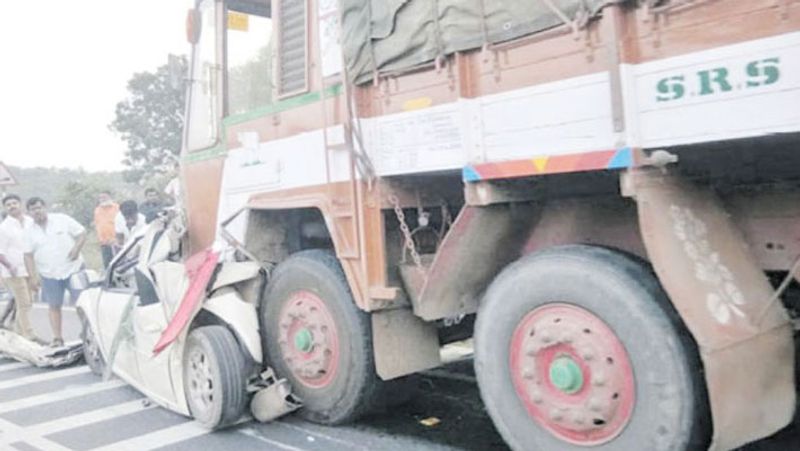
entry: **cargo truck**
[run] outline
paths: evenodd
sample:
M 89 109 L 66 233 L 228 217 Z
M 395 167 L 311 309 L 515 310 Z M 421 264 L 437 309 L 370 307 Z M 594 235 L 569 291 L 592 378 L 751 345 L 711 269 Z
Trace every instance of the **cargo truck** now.
M 346 423 L 403 394 L 415 373 L 441 365 L 440 347 L 452 341 L 473 337 L 475 372 L 482 399 L 498 431 L 513 450 L 587 449 L 646 450 L 731 449 L 774 433 L 791 422 L 796 407 L 795 334 L 800 253 L 800 2 L 791 0 L 198 0 L 187 16 L 187 37 L 192 46 L 181 175 L 191 254 L 224 237 L 270 272 L 257 302 L 264 359 L 305 403 L 299 414 L 322 424 Z

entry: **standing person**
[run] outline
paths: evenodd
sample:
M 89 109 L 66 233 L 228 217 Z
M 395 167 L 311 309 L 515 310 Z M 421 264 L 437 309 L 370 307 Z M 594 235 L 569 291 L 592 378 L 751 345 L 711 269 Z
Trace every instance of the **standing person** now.
M 34 222 L 25 232 L 29 251 L 25 257 L 27 269 L 32 278 L 34 287 L 41 284 L 43 301 L 48 303 L 50 322 L 53 333 L 52 347 L 63 346 L 62 323 L 62 308 L 65 292 L 69 290 L 73 302 L 77 299 L 79 292 L 69 287 L 69 278 L 83 267 L 81 250 L 86 240 L 86 229 L 74 219 L 65 214 L 47 212 L 46 203 L 41 198 L 33 197 L 27 201 L 26 206 Z
M 145 217 L 146 223 L 150 223 L 157 218 L 158 214 L 164 207 L 162 200 L 161 202 L 159 191 L 151 187 L 145 190 L 145 201 L 139 206 L 139 210 Z
M 120 204 L 120 210 L 115 219 L 115 230 L 117 243 L 120 247 L 124 245 L 128 238 L 146 226 L 145 216 L 139 212 L 136 202 L 132 200 L 127 200 Z
M 115 232 L 115 219 L 119 211 L 119 205 L 113 200 L 109 191 L 101 191 L 98 196 L 98 204 L 94 211 L 94 225 L 100 246 L 104 269 L 107 268 L 114 256 Z
M 23 213 L 21 200 L 19 196 L 10 193 L 1 200 L 7 216 L 0 224 L 0 277 L 5 285 L 14 296 L 16 309 L 14 328 L 15 332 L 27 339 L 38 341 L 30 322 L 29 316 L 32 305 L 33 292 L 26 267 L 24 256 L 27 250 L 25 231 L 33 225 L 33 220 Z

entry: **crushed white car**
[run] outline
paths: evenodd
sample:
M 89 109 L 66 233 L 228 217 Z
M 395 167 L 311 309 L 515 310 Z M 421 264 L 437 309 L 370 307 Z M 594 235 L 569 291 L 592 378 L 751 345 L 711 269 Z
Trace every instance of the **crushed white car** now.
M 181 244 L 185 230 L 181 217 L 172 214 L 156 220 L 141 234 L 132 238 L 112 261 L 104 279 L 83 292 L 77 304 L 83 327 L 84 358 L 95 373 L 109 377 L 112 373 L 129 383 L 158 404 L 184 415 L 190 416 L 209 428 L 220 428 L 237 422 L 246 415 L 249 406 L 257 420 L 268 421 L 301 407 L 285 380 L 277 380 L 270 369 L 264 366 L 256 303 L 264 280 L 264 272 L 257 263 L 232 261 L 224 249 L 206 251 L 181 260 Z

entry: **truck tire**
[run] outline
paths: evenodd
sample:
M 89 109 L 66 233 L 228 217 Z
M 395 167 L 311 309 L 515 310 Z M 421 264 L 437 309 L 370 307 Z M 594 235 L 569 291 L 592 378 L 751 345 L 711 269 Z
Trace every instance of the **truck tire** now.
M 106 364 L 99 345 L 83 310 L 77 310 L 82 324 L 81 337 L 83 348 L 83 354 L 85 362 L 93 374 L 100 376 L 105 372 Z
M 261 311 L 262 336 L 265 359 L 273 368 L 278 376 L 287 378 L 305 406 L 297 413 L 310 421 L 322 424 L 339 424 L 352 421 L 379 404 L 384 385 L 375 372 L 370 316 L 355 306 L 346 278 L 336 257 L 330 252 L 322 250 L 309 250 L 293 254 L 276 268 L 266 288 Z
M 694 342 L 646 263 L 612 250 L 592 246 L 570 245 L 551 249 L 524 257 L 504 270 L 490 286 L 479 310 L 475 333 L 475 367 L 482 398 L 499 432 L 513 449 L 578 450 L 589 446 L 598 450 L 682 450 L 707 449 L 710 433 L 709 409 L 701 362 Z
M 240 419 L 247 405 L 246 380 L 248 376 L 246 359 L 236 339 L 228 329 L 219 325 L 211 325 L 197 328 L 190 333 L 187 339 L 183 357 L 183 378 L 185 394 L 190 412 L 193 418 L 209 429 L 218 429 L 232 424 Z

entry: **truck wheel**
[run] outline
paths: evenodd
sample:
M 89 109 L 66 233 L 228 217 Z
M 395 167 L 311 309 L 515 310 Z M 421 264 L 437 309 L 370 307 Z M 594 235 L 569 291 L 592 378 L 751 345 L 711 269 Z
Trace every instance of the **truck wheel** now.
M 190 333 L 187 339 L 183 359 L 183 378 L 185 395 L 191 415 L 204 426 L 214 430 L 234 423 L 241 417 L 247 404 L 246 381 L 248 376 L 245 358 L 235 338 L 227 328 L 217 325 L 198 327 Z
M 577 245 L 558 247 L 525 257 L 504 270 L 491 285 L 479 310 L 475 333 L 476 352 L 475 367 L 482 398 L 499 432 L 513 449 L 574 450 L 589 448 L 601 450 L 653 449 L 685 450 L 707 448 L 710 433 L 707 395 L 701 365 L 695 344 L 647 264 L 620 253 L 599 247 Z
M 370 317 L 355 305 L 345 276 L 337 259 L 332 253 L 321 250 L 309 250 L 294 254 L 278 266 L 267 285 L 261 312 L 262 335 L 266 361 L 270 363 L 278 376 L 287 378 L 305 406 L 298 413 L 310 421 L 324 424 L 338 424 L 354 420 L 375 405 L 382 387 L 374 368 Z
M 81 320 L 82 326 L 81 336 L 83 348 L 83 353 L 84 359 L 91 371 L 96 375 L 103 375 L 106 367 L 106 363 L 103 356 L 98 343 L 84 312 L 79 309 L 79 316 Z

